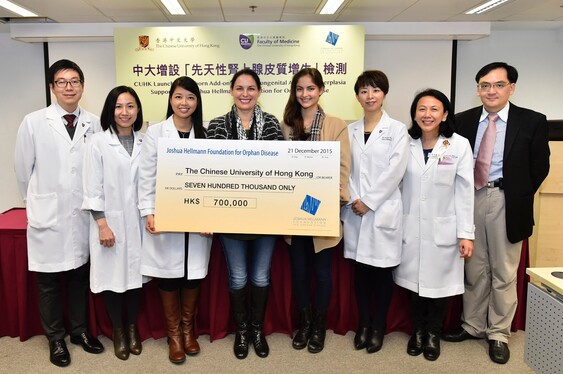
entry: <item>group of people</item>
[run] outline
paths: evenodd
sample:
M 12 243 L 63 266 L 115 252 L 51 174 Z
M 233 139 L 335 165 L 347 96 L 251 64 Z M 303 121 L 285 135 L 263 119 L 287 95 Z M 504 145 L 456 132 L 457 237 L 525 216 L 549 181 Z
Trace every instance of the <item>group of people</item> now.
M 86 330 L 88 290 L 102 294 L 113 328 L 114 355 L 123 360 L 143 352 L 137 324 L 143 282 L 156 277 L 166 322 L 170 361 L 177 364 L 201 351 L 193 331 L 200 286 L 207 273 L 213 234 L 157 232 L 155 225 L 155 202 L 158 142 L 160 138 L 316 141 L 340 142 L 340 196 L 342 229 L 339 237 L 301 236 L 286 237 L 292 273 L 293 295 L 300 323 L 292 341 L 293 348 L 318 353 L 324 349 L 327 313 L 332 291 L 331 265 L 335 249 L 343 238 L 345 258 L 353 260 L 359 324 L 353 346 L 373 354 L 382 348 L 394 283 L 410 291 L 413 326 L 406 353 L 436 360 L 440 354 L 440 336 L 449 341 L 488 338 L 490 359 L 501 364 L 509 360 L 507 341 L 516 306 L 516 272 L 519 262 L 521 241 L 531 235 L 533 196 L 550 169 L 546 116 L 508 103 L 518 77 L 514 67 L 500 62 L 485 65 L 476 75 L 477 91 L 483 105 L 454 116 L 447 96 L 432 88 L 417 93 L 410 108 L 411 127 L 391 118 L 382 107 L 390 86 L 385 73 L 368 69 L 358 77 L 353 89 L 365 115 L 351 125 L 325 112 L 318 102 L 325 89 L 321 73 L 316 68 L 305 68 L 294 74 L 282 122 L 260 108 L 261 81 L 249 67 L 236 72 L 229 83 L 233 104 L 229 112 L 203 125 L 202 98 L 197 83 L 189 77 L 179 77 L 170 86 L 166 119 L 141 133 L 143 118 L 141 101 L 132 88 L 120 85 L 109 92 L 99 119 L 79 106 L 85 78 L 78 64 L 63 59 L 50 66 L 47 79 L 57 102 L 24 118 L 16 139 L 16 176 L 27 207 L 29 270 L 37 272 L 40 314 L 49 345 L 51 363 L 61 367 L 71 364 L 64 338 L 61 279 L 66 279 L 71 341 L 91 353 L 102 353 L 103 345 Z M 263 328 L 270 283 L 270 269 L 277 236 L 257 234 L 249 228 L 246 234 L 217 233 L 227 264 L 231 309 L 236 328 L 233 352 L 238 359 L 246 358 L 251 344 L 258 357 L 268 357 L 269 349 Z M 449 295 L 465 295 L 461 330 L 443 334 L 441 329 Z M 314 290 L 308 287 L 310 274 L 314 276 Z

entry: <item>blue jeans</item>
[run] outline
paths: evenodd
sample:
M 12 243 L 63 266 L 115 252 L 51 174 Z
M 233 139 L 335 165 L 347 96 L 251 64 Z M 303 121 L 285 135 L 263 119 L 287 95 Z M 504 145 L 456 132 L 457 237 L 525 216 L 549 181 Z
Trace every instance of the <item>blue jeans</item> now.
M 262 236 L 252 240 L 240 240 L 224 235 L 219 236 L 221 242 L 227 263 L 229 287 L 236 290 L 245 288 L 248 276 L 252 285 L 259 287 L 265 287 L 269 285 L 270 279 L 270 275 L 271 261 L 277 238 L 274 236 Z

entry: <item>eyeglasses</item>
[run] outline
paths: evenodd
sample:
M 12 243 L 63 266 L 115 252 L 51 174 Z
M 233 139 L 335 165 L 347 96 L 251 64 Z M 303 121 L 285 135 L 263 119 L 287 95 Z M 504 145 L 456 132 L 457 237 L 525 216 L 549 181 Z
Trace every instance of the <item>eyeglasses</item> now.
M 61 79 L 54 81 L 54 83 L 58 88 L 66 88 L 69 83 L 71 86 L 72 87 L 77 87 L 81 85 L 82 83 L 83 82 L 79 79 L 74 79 L 68 80 L 64 79 Z
M 492 86 L 495 90 L 501 90 L 507 86 L 511 84 L 512 83 L 500 81 L 502 82 L 490 83 L 481 83 L 477 85 L 479 90 L 483 91 L 487 91 L 491 89 Z

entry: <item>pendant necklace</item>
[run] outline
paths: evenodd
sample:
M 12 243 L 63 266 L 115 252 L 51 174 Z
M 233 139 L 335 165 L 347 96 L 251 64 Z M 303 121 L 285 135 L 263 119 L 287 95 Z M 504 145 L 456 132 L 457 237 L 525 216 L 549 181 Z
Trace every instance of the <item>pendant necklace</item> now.
M 185 132 L 178 130 L 177 130 L 180 137 L 181 138 L 189 138 L 190 132 L 190 131 Z

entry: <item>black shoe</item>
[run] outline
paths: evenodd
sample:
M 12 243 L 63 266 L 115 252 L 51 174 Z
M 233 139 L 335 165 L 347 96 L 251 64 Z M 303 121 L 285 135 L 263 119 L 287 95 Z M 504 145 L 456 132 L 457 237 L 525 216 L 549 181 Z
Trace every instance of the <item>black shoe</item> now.
M 510 352 L 507 343 L 496 340 L 489 340 L 489 355 L 492 361 L 496 363 L 502 364 L 506 364 L 510 357 Z
M 471 339 L 481 339 L 468 333 L 465 329 L 461 328 L 460 329 L 452 332 L 443 334 L 442 339 L 449 342 L 460 342 Z
M 70 355 L 65 342 L 63 338 L 49 343 L 50 355 L 50 362 L 57 366 L 61 367 L 65 367 L 69 365 L 71 361 Z
M 440 355 L 440 335 L 432 332 L 428 332 L 425 339 L 423 346 L 423 354 L 426 359 L 430 361 L 436 361 Z
M 84 350 L 89 353 L 98 354 L 103 352 L 104 348 L 98 339 L 92 336 L 88 332 L 84 332 L 77 336 L 71 336 L 70 340 L 72 344 L 81 345 Z
M 416 329 L 411 337 L 408 342 L 407 349 L 407 353 L 412 356 L 416 356 L 420 355 L 423 351 L 424 330 Z
M 370 336 L 367 342 L 366 349 L 368 353 L 373 353 L 377 352 L 382 348 L 384 336 L 385 328 L 372 328 L 370 332 Z
M 367 342 L 369 338 L 369 327 L 360 327 L 356 333 L 354 340 L 354 346 L 356 350 L 360 350 L 366 348 Z

